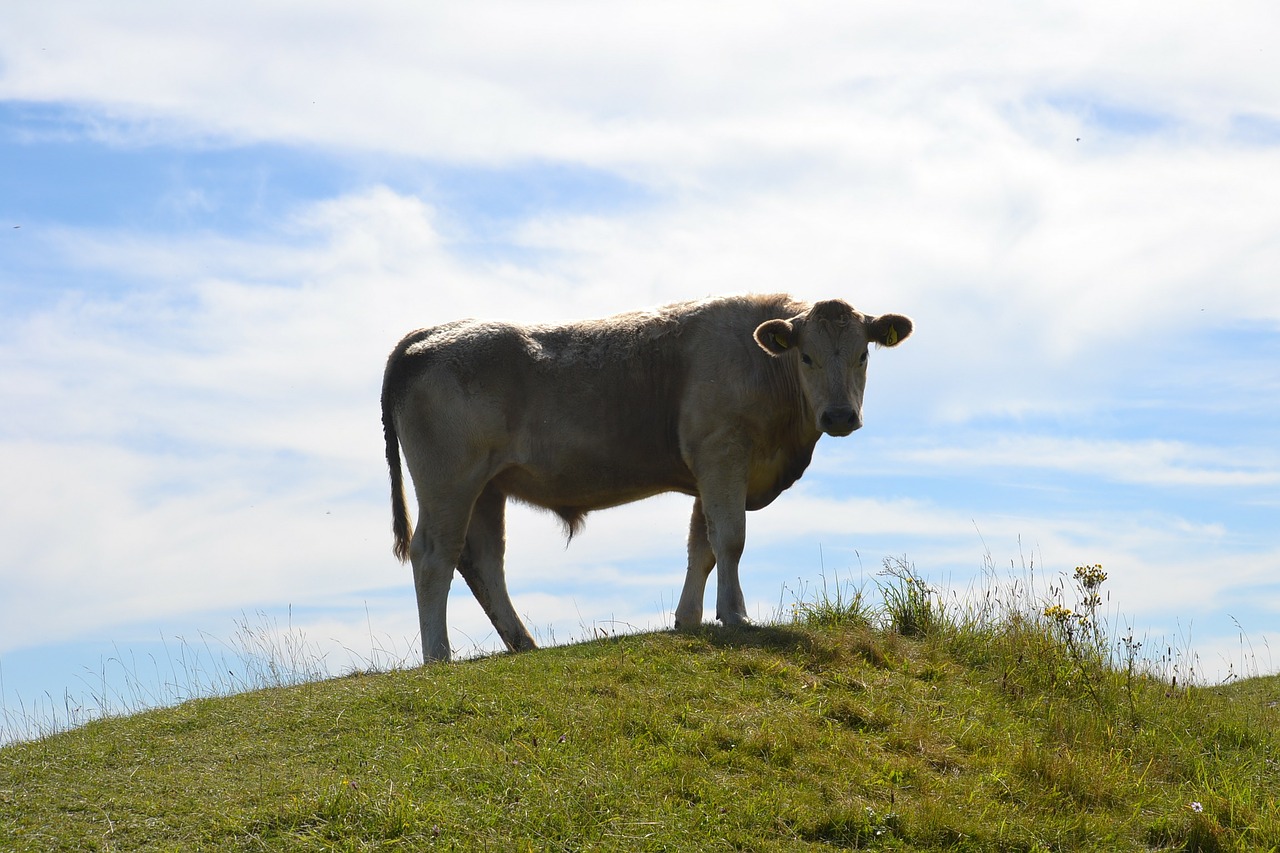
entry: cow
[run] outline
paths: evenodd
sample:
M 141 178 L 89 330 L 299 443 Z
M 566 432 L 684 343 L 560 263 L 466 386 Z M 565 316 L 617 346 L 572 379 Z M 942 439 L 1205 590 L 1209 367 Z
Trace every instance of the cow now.
M 726 627 L 749 623 L 739 577 L 747 511 L 764 508 L 802 476 L 822 435 L 846 436 L 860 428 L 870 343 L 893 348 L 912 334 L 913 322 L 901 314 L 865 315 L 839 299 L 809 303 L 783 295 L 752 294 L 688 301 L 591 321 L 537 325 L 464 319 L 414 331 L 397 343 L 385 366 L 381 403 L 392 503 L 394 555 L 412 563 L 424 662 L 448 660 L 447 597 L 455 570 L 462 576 L 511 652 L 537 647 L 511 602 L 504 577 L 505 507 L 509 498 L 558 514 L 571 541 L 587 513 L 672 491 L 693 496 L 686 577 L 674 617 L 677 630 L 701 625 L 706 581 L 717 566 L 716 618 Z M 401 467 L 401 449 L 419 506 L 416 527 L 409 519 Z

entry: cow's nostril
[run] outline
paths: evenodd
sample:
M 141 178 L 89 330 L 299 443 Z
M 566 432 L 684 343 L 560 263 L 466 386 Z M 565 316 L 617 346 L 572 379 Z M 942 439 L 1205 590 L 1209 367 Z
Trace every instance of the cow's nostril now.
M 851 407 L 839 406 L 826 409 L 820 417 L 820 426 L 824 432 L 837 435 L 846 435 L 861 427 L 861 419 L 858 413 Z

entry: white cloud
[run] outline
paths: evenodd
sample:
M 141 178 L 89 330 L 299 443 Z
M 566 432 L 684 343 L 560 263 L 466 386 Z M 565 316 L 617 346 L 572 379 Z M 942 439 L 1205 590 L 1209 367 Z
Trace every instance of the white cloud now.
M 833 127 L 846 142 L 867 124 L 830 122 L 830 114 L 915 116 L 922 128 L 939 103 L 978 90 L 990 101 L 1016 105 L 1027 89 L 1067 92 L 1100 91 L 1115 101 L 1212 124 L 1228 119 L 1231 108 L 1267 113 L 1272 107 L 1278 61 L 1262 38 L 1274 13 L 1265 2 L 1235 4 L 1231 16 L 1139 4 L 1052 4 L 1014 11 L 993 3 L 944 10 L 933 4 L 857 4 L 815 2 L 787 11 L 767 3 L 674 4 L 472 3 L 464 7 L 312 4 L 303 14 L 284 4 L 238 3 L 162 9 L 148 3 L 54 3 L 18 3 L 0 46 L 5 62 L 0 97 L 96 104 L 148 128 L 397 151 L 476 163 L 540 157 L 670 172 L 692 162 L 704 168 L 741 146 L 757 154 L 777 149 L 772 140 L 830 138 Z
M 1157 486 L 1211 487 L 1263 487 L 1280 483 L 1280 461 L 1270 449 L 1197 446 L 1178 441 L 1154 440 L 1130 441 L 1077 439 L 1051 436 L 1019 435 L 1000 435 L 981 443 L 900 450 L 895 453 L 896 459 L 926 465 L 935 470 L 950 470 L 998 467 L 1053 470 L 1095 477 L 1101 480 Z
M 129 450 L 104 444 L 5 441 L 0 448 L 9 484 L 0 494 L 6 549 L 0 575 L 6 593 L 0 600 L 0 650 L 94 635 L 132 621 L 160 620 L 175 614 L 283 601 L 305 603 L 315 598 L 404 583 L 378 534 L 387 526 L 380 508 L 351 498 L 362 472 L 349 465 L 335 471 L 311 459 L 286 465 L 268 455 L 218 448 L 193 458 L 183 452 Z
M 1206 637 L 1194 630 L 1194 626 L 1187 626 L 1178 637 L 1183 642 L 1172 650 L 1178 655 L 1179 672 L 1174 673 L 1171 667 L 1156 671 L 1168 677 L 1180 673 L 1179 683 L 1185 685 L 1188 680 L 1188 672 L 1193 672 L 1196 680 L 1192 683 L 1215 684 L 1259 676 L 1273 675 L 1280 670 L 1280 633 L 1260 630 L 1239 631 L 1219 636 Z M 1171 647 L 1163 646 L 1166 655 Z

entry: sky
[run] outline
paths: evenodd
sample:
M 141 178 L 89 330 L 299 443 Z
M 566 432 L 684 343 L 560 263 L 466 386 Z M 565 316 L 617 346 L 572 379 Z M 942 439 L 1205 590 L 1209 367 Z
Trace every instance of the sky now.
M 994 576 L 1060 583 L 1076 565 L 1104 564 L 1109 616 L 1156 650 L 1175 647 L 1206 681 L 1280 670 L 1280 203 L 1280 8 L 1246 0 L 1221 8 L 1170 2 L 696 2 L 224 2 L 217 4 L 9 0 L 0 34 L 0 687 L 7 718 L 153 696 L 176 676 L 211 678 L 238 632 L 305 642 L 332 672 L 417 658 L 416 617 L 409 569 L 394 560 L 378 398 L 386 354 L 406 331 L 466 316 L 533 322 L 580 319 L 719 293 L 787 291 L 802 299 L 842 297 L 867 313 L 903 312 L 917 327 L 903 346 L 873 353 L 862 430 L 847 439 L 822 438 L 806 477 L 766 510 L 750 514 L 741 576 L 751 612 L 767 620 L 824 583 L 875 584 L 884 558 L 907 559 L 926 580 L 963 597 Z M 522 508 L 509 512 L 508 580 L 517 608 L 543 643 L 669 626 L 682 580 L 689 497 L 667 496 L 594 515 L 568 548 L 555 518 Z M 463 583 L 449 602 L 453 645 L 463 654 L 501 646 Z

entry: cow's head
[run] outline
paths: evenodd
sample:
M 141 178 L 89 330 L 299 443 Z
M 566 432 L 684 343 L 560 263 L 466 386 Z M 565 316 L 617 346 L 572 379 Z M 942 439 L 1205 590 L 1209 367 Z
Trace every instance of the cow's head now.
M 776 319 L 765 322 L 754 331 L 755 340 L 771 356 L 790 359 L 818 430 L 833 436 L 845 436 L 862 427 L 861 412 L 870 344 L 893 347 L 909 336 L 913 328 L 912 320 L 904 316 L 889 314 L 873 317 L 862 314 L 840 299 L 814 303 L 808 311 L 789 319 Z

